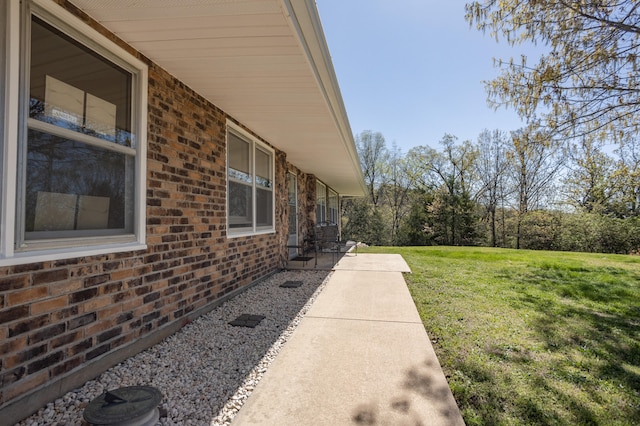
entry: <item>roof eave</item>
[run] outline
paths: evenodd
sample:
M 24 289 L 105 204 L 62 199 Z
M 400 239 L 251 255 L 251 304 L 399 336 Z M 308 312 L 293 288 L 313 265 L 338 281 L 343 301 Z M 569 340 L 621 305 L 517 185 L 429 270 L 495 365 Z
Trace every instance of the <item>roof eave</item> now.
M 204 2 L 200 0 L 163 0 L 161 8 L 151 0 L 72 0 L 73 4 L 125 42 L 272 145 L 286 154 L 288 161 L 304 173 L 312 174 L 343 195 L 363 196 L 366 192 L 355 144 L 316 6 L 313 0 L 244 0 Z M 61 0 L 38 0 L 57 3 Z
M 354 168 L 358 172 L 359 190 L 341 194 L 347 196 L 363 196 L 366 192 L 366 188 L 361 170 L 360 162 L 355 143 L 337 78 L 318 12 L 314 0 L 281 0 L 293 27 L 296 31 L 306 53 L 310 65 L 321 88 L 324 97 L 339 131 L 342 142 L 348 154 Z

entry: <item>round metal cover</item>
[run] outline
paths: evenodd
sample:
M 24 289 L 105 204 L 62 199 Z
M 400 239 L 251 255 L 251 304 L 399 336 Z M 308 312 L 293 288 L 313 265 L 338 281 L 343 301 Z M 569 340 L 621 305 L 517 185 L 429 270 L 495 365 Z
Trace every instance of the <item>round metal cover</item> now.
M 126 422 L 133 422 L 142 420 L 149 416 L 156 408 L 162 399 L 162 395 L 160 391 L 154 387 L 144 386 L 134 386 L 130 387 L 125 387 L 110 391 L 108 391 L 97 397 L 88 404 L 84 411 L 83 416 L 86 421 L 95 425 L 111 425 L 122 424 Z

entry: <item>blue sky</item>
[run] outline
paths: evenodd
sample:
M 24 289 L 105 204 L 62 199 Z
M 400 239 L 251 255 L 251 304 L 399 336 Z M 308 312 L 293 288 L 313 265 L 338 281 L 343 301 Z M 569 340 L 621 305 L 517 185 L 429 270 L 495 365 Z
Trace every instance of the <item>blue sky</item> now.
M 483 129 L 513 131 L 524 125 L 513 111 L 502 108 L 495 111 L 487 105 L 487 95 L 482 81 L 494 78 L 500 72 L 493 65 L 493 58 L 519 58 L 520 53 L 527 53 L 521 48 L 512 48 L 503 41 L 498 43 L 488 35 L 470 27 L 464 18 L 464 0 L 316 0 L 328 45 L 354 135 L 366 130 L 383 133 L 389 149 L 393 143 L 405 153 L 414 146 L 426 145 L 438 148 L 438 143 L 446 132 L 457 136 L 460 141 L 468 139 L 474 141 Z M 531 61 L 536 62 L 537 55 L 529 55 Z

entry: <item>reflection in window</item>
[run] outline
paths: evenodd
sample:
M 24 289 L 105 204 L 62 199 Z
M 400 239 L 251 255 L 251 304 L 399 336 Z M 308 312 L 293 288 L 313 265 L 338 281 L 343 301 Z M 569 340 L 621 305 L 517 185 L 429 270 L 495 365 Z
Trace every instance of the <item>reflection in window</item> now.
M 42 236 L 42 231 L 68 231 L 94 229 L 118 230 L 122 232 L 132 232 L 128 209 L 132 207 L 131 191 L 127 191 L 126 176 L 133 176 L 133 162 L 126 155 L 36 131 L 30 129 L 29 134 L 26 174 L 27 180 L 25 199 L 25 229 L 28 240 L 30 236 Z M 29 234 L 34 232 L 41 234 Z
M 32 15 L 30 36 L 29 87 L 27 127 L 21 150 L 23 180 L 19 189 L 23 203 L 19 208 L 21 215 L 19 238 L 23 241 L 50 240 L 64 238 L 129 234 L 133 233 L 136 154 L 132 112 L 132 88 L 133 74 L 93 51 L 37 17 Z
M 29 117 L 124 146 L 130 147 L 134 145 L 131 124 L 131 91 L 132 77 L 130 73 L 105 59 L 36 17 L 33 17 L 31 28 L 32 50 L 31 48 Z

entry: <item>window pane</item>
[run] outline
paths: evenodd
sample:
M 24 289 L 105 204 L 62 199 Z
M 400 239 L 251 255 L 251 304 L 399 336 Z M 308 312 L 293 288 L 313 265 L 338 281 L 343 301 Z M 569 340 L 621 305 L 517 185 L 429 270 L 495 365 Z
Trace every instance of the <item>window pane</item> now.
M 257 194 L 257 204 L 256 221 L 256 225 L 259 227 L 271 226 L 273 223 L 273 218 L 272 214 L 273 212 L 272 191 L 258 188 L 256 192 Z
M 256 183 L 261 186 L 267 188 L 272 188 L 271 159 L 271 155 L 268 153 L 260 149 L 256 149 Z
M 232 133 L 228 133 L 228 148 L 229 174 L 231 178 L 243 181 L 243 182 L 252 183 L 251 174 L 251 163 L 250 150 L 251 144 L 241 139 Z
M 229 224 L 230 228 L 252 228 L 252 211 L 253 207 L 252 202 L 252 187 L 241 183 L 230 181 L 229 184 L 228 205 L 229 215 Z
M 228 188 L 228 227 L 231 234 L 235 231 L 242 233 L 260 231 L 273 228 L 274 219 L 273 204 L 273 154 L 268 150 L 260 146 L 250 138 L 245 138 L 228 130 L 227 135 L 227 154 L 228 162 L 227 166 Z
M 329 220 L 335 223 L 339 223 L 338 216 L 338 194 L 334 191 L 330 190 L 329 193 L 328 203 L 329 213 Z
M 101 230 L 113 230 L 109 233 L 132 233 L 133 214 L 132 209 L 133 204 L 134 164 L 132 157 L 122 154 L 29 129 L 26 175 L 25 216 L 26 239 L 47 237 L 47 232 L 58 231 Z M 37 231 L 38 235 L 30 234 Z
M 297 234 L 297 179 L 295 175 L 291 173 L 288 173 L 288 232 L 290 235 Z
M 31 58 L 30 81 L 29 116 L 30 117 L 125 146 L 133 147 L 131 103 L 132 77 L 131 73 L 108 61 L 39 19 L 33 16 L 31 32 Z

